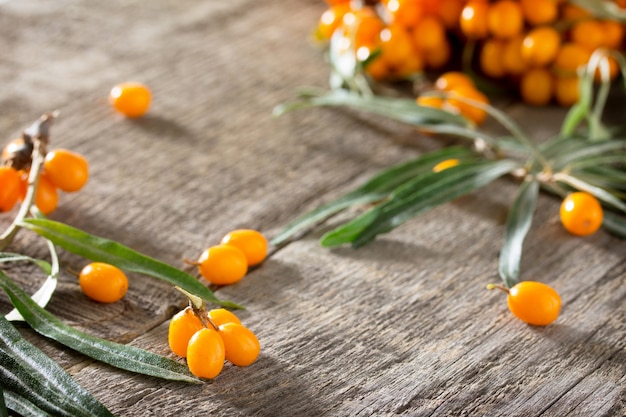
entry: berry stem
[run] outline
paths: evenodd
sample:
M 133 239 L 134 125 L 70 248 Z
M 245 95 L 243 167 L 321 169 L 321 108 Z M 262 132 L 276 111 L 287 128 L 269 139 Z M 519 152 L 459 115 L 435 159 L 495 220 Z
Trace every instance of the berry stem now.
M 487 287 L 488 290 L 498 289 L 507 293 L 508 294 L 510 289 L 500 284 L 488 284 Z
M 31 210 L 35 197 L 40 175 L 47 150 L 47 146 L 49 139 L 49 129 L 54 118 L 58 116 L 58 112 L 51 112 L 45 114 L 37 121 L 23 132 L 24 137 L 28 137 L 33 143 L 32 161 L 28 179 L 28 185 L 26 195 L 15 218 L 11 224 L 0 237 L 0 251 L 4 250 L 13 240 L 20 228 L 19 224 L 27 217 Z

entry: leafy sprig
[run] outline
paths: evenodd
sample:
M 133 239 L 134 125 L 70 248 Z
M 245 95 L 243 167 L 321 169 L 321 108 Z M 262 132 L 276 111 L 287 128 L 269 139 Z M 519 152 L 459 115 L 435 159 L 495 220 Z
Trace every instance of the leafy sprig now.
M 350 245 L 359 247 L 370 242 L 379 235 L 391 231 L 409 219 L 456 198 L 474 191 L 505 175 L 521 181 L 516 197 L 511 206 L 504 231 L 503 243 L 498 262 L 498 272 L 507 288 L 519 282 L 523 243 L 531 226 L 540 189 L 562 197 L 575 190 L 587 191 L 600 200 L 605 209 L 603 228 L 626 239 L 626 204 L 623 199 L 626 194 L 626 138 L 617 136 L 614 131 L 603 124 L 602 116 L 611 83 L 608 76 L 608 55 L 616 52 L 598 50 L 593 55 L 587 67 L 582 70 L 580 85 L 580 100 L 567 114 L 559 134 L 541 143 L 533 140 L 508 115 L 492 106 L 465 100 L 470 104 L 482 108 L 509 132 L 506 136 L 494 137 L 481 131 L 461 117 L 442 110 L 420 106 L 413 99 L 378 96 L 354 87 L 355 83 L 336 84 L 329 92 L 302 95 L 297 101 L 275 107 L 275 115 L 302 108 L 339 106 L 372 113 L 414 126 L 419 131 L 463 138 L 462 149 L 458 145 L 423 154 L 412 160 L 387 168 L 353 191 L 292 221 L 271 241 L 275 244 L 282 244 L 323 222 L 328 217 L 350 208 L 367 207 L 356 216 L 323 235 L 320 242 L 324 246 Z M 459 165 L 435 173 L 432 168 L 444 159 L 458 159 Z M 348 78 L 347 60 L 343 60 L 341 74 L 344 81 Z M 353 76 L 363 77 L 362 67 L 352 65 Z M 626 72 L 626 59 L 618 56 L 622 72 Z M 593 82 L 596 71 L 602 75 L 600 84 Z

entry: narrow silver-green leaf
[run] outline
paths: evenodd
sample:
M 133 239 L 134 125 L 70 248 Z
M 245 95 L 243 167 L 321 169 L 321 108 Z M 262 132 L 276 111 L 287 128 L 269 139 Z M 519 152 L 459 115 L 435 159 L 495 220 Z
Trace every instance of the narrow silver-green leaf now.
M 8 412 L 5 400 L 5 394 L 1 384 L 0 387 L 0 417 L 8 417 Z
M 31 402 L 20 396 L 11 391 L 5 391 L 5 395 L 6 403 L 7 408 L 23 416 L 36 417 L 51 417 L 50 414 L 42 410 Z M 2 416 L 1 412 L 0 416 Z
M 404 184 L 396 189 L 388 200 L 364 213 L 351 221 L 333 230 L 322 237 L 322 245 L 327 246 L 334 246 L 349 243 L 356 247 L 364 245 L 373 239 L 379 234 L 386 233 L 411 218 L 432 208 L 450 201 L 463 195 L 468 194 L 519 167 L 519 163 L 511 160 L 502 160 L 498 161 L 477 161 L 460 164 L 437 173 L 432 172 L 418 177 Z
M 13 262 L 26 261 L 31 262 L 35 264 L 45 273 L 49 275 L 52 273 L 52 268 L 51 264 L 45 261 L 38 259 L 33 258 L 28 256 L 14 253 L 0 252 L 0 263 L 6 263 Z
M 232 308 L 244 308 L 239 305 L 231 302 L 218 299 L 209 288 L 188 273 L 140 253 L 126 246 L 112 240 L 96 236 L 62 223 L 45 219 L 25 219 L 20 226 L 31 230 L 46 238 L 55 244 L 68 251 L 95 261 L 108 263 L 126 271 L 134 272 L 150 276 L 180 287 L 204 299 L 208 302 Z
M 271 240 L 274 245 L 280 244 L 296 234 L 319 223 L 331 216 L 349 207 L 377 202 L 387 197 L 397 187 L 419 175 L 432 171 L 433 166 L 442 161 L 449 159 L 462 159 L 472 157 L 476 154 L 465 147 L 453 146 L 425 154 L 411 160 L 395 165 L 380 172 L 358 188 L 331 202 L 323 205 L 289 223 L 279 234 Z
M 539 183 L 535 178 L 524 180 L 518 191 L 516 198 L 509 212 L 504 233 L 504 242 L 500 252 L 498 273 L 507 287 L 510 288 L 517 284 L 519 277 L 523 243 L 532 223 L 532 221 L 540 188 Z
M 170 359 L 145 350 L 101 339 L 77 330 L 61 321 L 53 315 L 33 302 L 29 296 L 0 271 L 0 287 L 7 293 L 13 304 L 31 327 L 37 332 L 89 357 L 116 367 L 133 372 L 171 380 L 199 383 L 199 380 L 191 375 L 185 365 Z
M 112 417 L 113 415 L 109 410 L 76 382 L 67 372 L 35 346 L 23 338 L 17 330 L 4 317 L 0 316 L 0 374 L 0 385 L 19 394 L 40 408 L 54 415 L 72 417 Z
M 615 213 L 609 211 L 605 211 L 603 215 L 603 222 L 602 227 L 610 233 L 614 235 L 622 238 L 626 238 L 626 218 Z

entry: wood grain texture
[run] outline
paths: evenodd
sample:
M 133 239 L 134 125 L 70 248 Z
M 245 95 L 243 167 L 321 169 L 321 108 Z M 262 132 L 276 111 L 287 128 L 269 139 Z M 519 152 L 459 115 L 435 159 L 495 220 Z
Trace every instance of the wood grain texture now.
M 512 181 L 501 180 L 484 190 L 427 213 L 361 249 L 323 249 L 317 243 L 321 229 L 275 251 L 269 259 L 237 285 L 217 290 L 219 296 L 247 306 L 238 316 L 258 335 L 263 348 L 259 361 L 246 369 L 228 366 L 214 383 L 195 386 L 165 382 L 111 369 L 24 332 L 63 364 L 81 383 L 120 416 L 461 416 L 622 416 L 626 411 L 625 243 L 602 232 L 584 239 L 568 236 L 558 223 L 558 201 L 542 195 L 525 248 L 521 277 L 550 283 L 562 294 L 564 308 L 558 322 L 546 328 L 529 328 L 509 314 L 502 294 L 485 290 L 485 284 L 497 281 L 497 260 L 507 211 L 517 189 Z M 98 235 L 109 237 L 178 267 L 236 227 L 256 228 L 271 236 L 297 215 L 348 190 L 379 169 L 437 146 L 437 140 L 419 136 L 407 127 L 349 111 L 314 109 L 272 118 L 272 107 L 294 97 L 300 85 L 326 86 L 328 70 L 320 54 L 306 40 L 324 5 L 319 1 L 236 0 L 227 2 L 167 1 L 111 1 L 107 2 L 15 0 L 0 4 L 0 42 L 7 59 L 0 69 L 0 128 L 8 140 L 46 110 L 59 109 L 62 115 L 53 129 L 54 146 L 71 148 L 87 156 L 91 163 L 91 182 L 80 193 L 62 195 L 61 205 L 52 217 Z M 95 334 L 170 355 L 166 341 L 168 319 L 185 301 L 167 285 L 135 274 L 123 303 L 103 306 L 84 299 L 70 270 L 79 270 L 85 261 L 63 252 L 61 284 L 48 309 L 65 320 Z M 105 99 L 111 85 L 131 78 L 149 84 L 155 99 L 148 117 L 130 121 L 113 114 Z M 537 138 L 544 139 L 558 131 L 562 109 L 534 109 L 513 105 L 507 111 Z M 22 232 L 10 250 L 46 257 L 46 247 L 34 235 Z M 30 290 L 36 286 L 36 269 L 18 264 L 7 271 Z M 8 311 L 8 301 L 1 295 L 0 306 Z

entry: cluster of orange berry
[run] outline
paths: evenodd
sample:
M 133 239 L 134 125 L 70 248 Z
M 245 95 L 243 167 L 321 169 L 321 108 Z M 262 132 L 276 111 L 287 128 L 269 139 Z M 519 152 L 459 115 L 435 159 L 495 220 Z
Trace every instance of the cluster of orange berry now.
M 228 361 L 236 366 L 248 366 L 255 362 L 260 352 L 260 344 L 255 334 L 248 328 L 243 325 L 237 316 L 230 311 L 222 308 L 209 310 L 189 306 L 175 315 L 170 321 L 168 333 L 168 342 L 171 349 L 175 354 L 186 359 L 190 371 L 199 378 L 211 379 L 217 377 L 223 368 L 224 362 Z
M 49 214 L 57 208 L 59 199 L 59 190 L 65 192 L 75 192 L 81 189 L 86 183 L 89 177 L 89 166 L 87 160 L 80 154 L 64 149 L 55 149 L 46 154 L 43 166 L 43 170 L 40 175 L 34 201 L 37 208 L 44 214 Z M 26 196 L 33 144 L 28 136 L 24 135 L 23 137 L 12 140 L 2 150 L 2 166 L 0 166 L 0 212 L 11 211 L 18 201 L 23 201 Z
M 327 41 L 335 34 L 341 35 L 344 48 L 355 52 L 357 60 L 365 64 L 365 71 L 376 80 L 404 78 L 427 69 L 440 69 L 450 63 L 456 47 L 473 44 L 476 51 L 472 65 L 477 66 L 487 78 L 514 81 L 524 102 L 535 105 L 545 105 L 553 100 L 566 107 L 578 100 L 578 68 L 587 63 L 593 51 L 602 47 L 608 50 L 623 50 L 624 24 L 612 20 L 596 18 L 582 8 L 563 0 L 390 0 L 370 1 L 326 0 L 328 8 L 321 16 L 316 32 L 316 38 Z M 615 59 L 608 57 L 610 77 L 616 77 L 619 71 Z M 616 0 L 617 6 L 626 8 L 626 1 Z
M 249 267 L 255 266 L 261 263 L 265 258 L 267 254 L 268 242 L 264 235 L 256 230 L 248 229 L 239 229 L 230 232 L 223 237 L 220 244 L 212 246 L 203 251 L 197 262 L 192 262 L 197 266 L 200 273 L 206 280 L 213 284 L 220 285 L 228 285 L 233 284 L 239 281 L 247 274 Z

